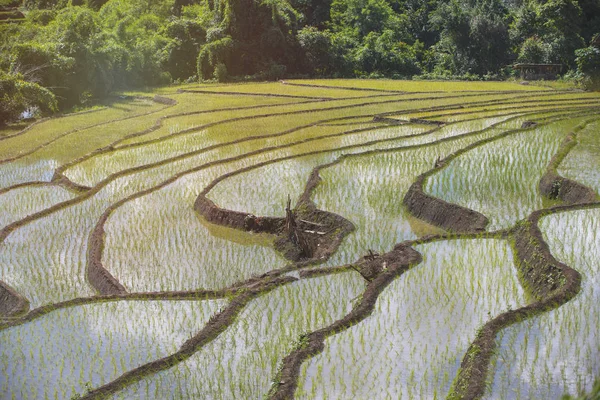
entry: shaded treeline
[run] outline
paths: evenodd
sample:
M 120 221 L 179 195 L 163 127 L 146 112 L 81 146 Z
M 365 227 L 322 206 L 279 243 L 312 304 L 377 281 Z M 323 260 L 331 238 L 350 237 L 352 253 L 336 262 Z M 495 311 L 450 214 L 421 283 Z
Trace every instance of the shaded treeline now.
M 495 79 L 508 77 L 513 72 L 507 66 L 515 62 L 560 63 L 575 77 L 600 75 L 600 50 L 596 47 L 587 47 L 600 25 L 600 0 L 428 0 L 58 0 L 26 0 L 22 3 L 12 0 L 0 0 L 7 19 L 0 18 L 0 120 L 5 121 L 15 118 L 28 108 L 34 107 L 46 112 L 84 104 L 93 98 L 101 98 L 114 90 L 157 85 L 178 81 L 251 79 L 269 80 L 292 76 L 317 77 L 369 77 L 459 79 Z M 19 13 L 7 6 L 18 6 L 23 16 L 20 20 Z

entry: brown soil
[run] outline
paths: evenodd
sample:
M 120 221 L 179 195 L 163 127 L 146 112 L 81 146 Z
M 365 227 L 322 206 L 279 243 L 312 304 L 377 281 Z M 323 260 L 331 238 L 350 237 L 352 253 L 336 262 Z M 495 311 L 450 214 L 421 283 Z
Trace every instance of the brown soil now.
M 354 226 L 351 222 L 336 214 L 317 209 L 312 202 L 305 200 L 307 196 L 302 196 L 294 211 L 298 224 L 299 232 L 307 244 L 307 248 L 301 248 L 298 243 L 293 242 L 285 230 L 285 217 L 258 217 L 247 213 L 223 209 L 206 197 L 210 190 L 219 182 L 232 175 L 226 174 L 211 183 L 197 198 L 194 205 L 194 209 L 209 222 L 220 225 L 249 232 L 269 233 L 277 236 L 274 242 L 274 247 L 288 259 L 295 262 L 319 262 L 327 259 L 336 251 L 344 237 L 354 230 Z M 313 171 L 305 189 L 305 193 L 312 190 L 319 180 L 318 172 Z
M 155 102 L 160 104 L 169 105 L 176 105 L 177 103 L 178 102 L 174 99 L 168 97 L 157 95 L 156 95 L 151 99 Z
M 106 214 L 101 217 L 92 233 L 89 237 L 88 242 L 87 264 L 86 273 L 87 279 L 90 284 L 96 291 L 102 295 L 117 295 L 127 293 L 126 288 L 106 270 L 102 263 L 102 254 L 104 247 L 104 231 L 103 227 L 108 217 Z
M 471 209 L 447 202 L 424 193 L 423 186 L 425 176 L 421 174 L 411 186 L 404 197 L 403 203 L 410 212 L 416 217 L 450 232 L 462 233 L 483 232 L 489 221 L 484 215 Z
M 489 221 L 484 215 L 473 210 L 457 205 L 453 204 L 426 194 L 423 189 L 425 179 L 446 167 L 451 161 L 473 149 L 491 142 L 525 130 L 530 130 L 542 124 L 541 122 L 527 125 L 530 127 L 525 128 L 510 130 L 504 132 L 491 138 L 481 140 L 465 147 L 445 157 L 444 159 L 436 161 L 434 168 L 419 176 L 409 189 L 404 198 L 404 204 L 413 215 L 443 229 L 453 232 L 464 233 L 484 231 Z
M 28 300 L 1 280 L 0 281 L 0 317 L 13 317 L 25 313 L 29 310 L 30 305 Z

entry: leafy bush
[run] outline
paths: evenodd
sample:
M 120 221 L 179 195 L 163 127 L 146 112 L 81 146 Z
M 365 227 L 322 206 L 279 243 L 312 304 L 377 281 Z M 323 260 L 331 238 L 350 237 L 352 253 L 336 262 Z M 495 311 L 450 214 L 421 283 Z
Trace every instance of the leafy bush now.
M 575 52 L 577 57 L 576 60 L 577 67 L 579 72 L 584 75 L 584 80 L 583 82 L 586 88 L 590 90 L 600 90 L 600 49 L 590 45 L 589 47 L 580 49 Z
M 543 63 L 547 61 L 547 51 L 546 47 L 542 41 L 536 36 L 532 36 L 524 41 L 519 52 L 518 61 L 522 63 Z
M 37 108 L 44 113 L 49 113 L 57 110 L 57 102 L 53 93 L 46 89 L 35 83 L 24 81 L 22 74 L 10 74 L 0 71 L 0 124 L 4 124 L 11 121 L 18 119 L 21 114 L 26 111 L 33 108 Z

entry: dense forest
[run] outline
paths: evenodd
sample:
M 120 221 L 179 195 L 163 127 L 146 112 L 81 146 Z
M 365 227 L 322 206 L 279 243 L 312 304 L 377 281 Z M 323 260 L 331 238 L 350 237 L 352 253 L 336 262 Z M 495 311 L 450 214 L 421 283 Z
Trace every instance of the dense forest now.
M 44 113 L 86 104 L 115 90 L 201 80 L 272 80 L 287 77 L 343 77 L 451 79 L 503 79 L 515 74 L 509 66 L 515 62 L 560 63 L 569 78 L 586 80 L 591 85 L 600 74 L 600 50 L 591 43 L 600 29 L 600 0 L 238 0 L 0 0 L 0 121 L 13 119 L 32 106 Z

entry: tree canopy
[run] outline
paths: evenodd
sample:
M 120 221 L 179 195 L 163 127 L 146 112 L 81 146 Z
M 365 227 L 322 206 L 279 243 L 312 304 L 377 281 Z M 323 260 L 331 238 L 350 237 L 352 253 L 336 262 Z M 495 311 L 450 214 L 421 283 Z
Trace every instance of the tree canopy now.
M 29 83 L 48 90 L 59 108 L 71 107 L 118 89 L 156 85 L 177 81 L 245 79 L 278 79 L 285 76 L 344 77 L 388 77 L 399 78 L 422 77 L 475 79 L 505 77 L 507 66 L 515 62 L 559 63 L 582 74 L 595 73 L 598 67 L 594 47 L 586 47 L 600 26 L 600 0 L 218 0 L 24 0 L 19 6 L 25 17 L 17 23 L 0 23 L 0 68 L 3 80 Z M 38 110 L 54 110 L 54 102 L 49 102 Z

